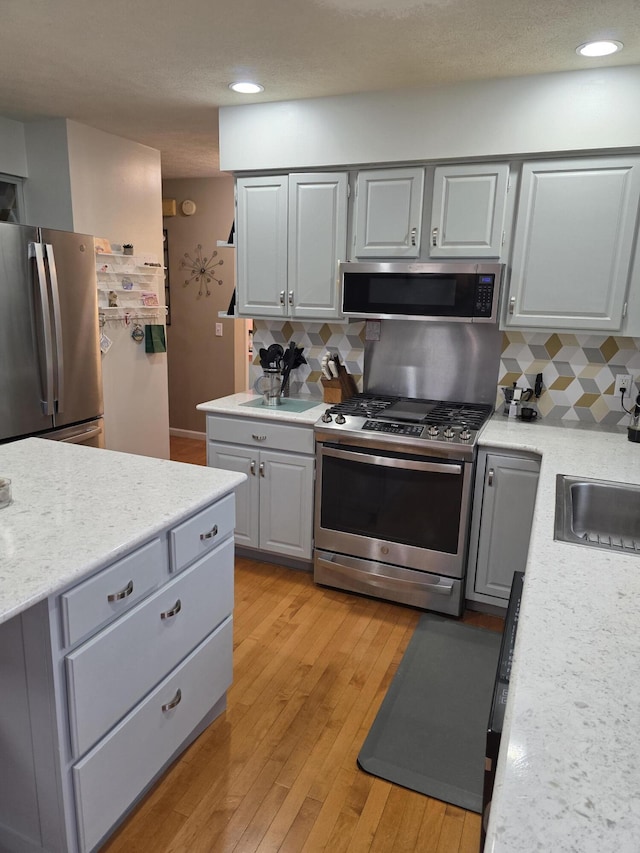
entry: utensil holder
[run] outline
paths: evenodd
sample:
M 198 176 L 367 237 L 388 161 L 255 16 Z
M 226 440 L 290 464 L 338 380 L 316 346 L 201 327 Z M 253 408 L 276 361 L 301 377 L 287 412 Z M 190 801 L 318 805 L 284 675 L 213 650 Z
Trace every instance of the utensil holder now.
M 321 378 L 321 382 L 323 389 L 323 400 L 325 403 L 334 404 L 342 402 L 357 394 L 357 388 L 352 375 L 347 372 L 343 365 L 339 365 L 339 377 L 330 379 Z

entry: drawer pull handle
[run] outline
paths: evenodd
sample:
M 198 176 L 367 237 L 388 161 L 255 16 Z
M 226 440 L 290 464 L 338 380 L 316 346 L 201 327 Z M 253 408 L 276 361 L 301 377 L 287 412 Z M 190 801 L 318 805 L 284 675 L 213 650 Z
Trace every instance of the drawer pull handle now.
M 257 441 L 261 442 L 266 441 L 267 437 L 266 435 L 262 435 L 252 434 L 252 438 Z
M 162 705 L 161 708 L 162 712 L 166 712 L 171 710 L 179 704 L 181 700 L 181 691 L 182 690 L 178 689 L 174 697 L 171 701 L 167 703 Z
M 214 525 L 212 529 L 206 533 L 200 534 L 200 540 L 206 540 L 214 538 L 218 533 L 218 526 Z
M 113 602 L 121 600 L 127 597 L 132 594 L 134 586 L 132 580 L 130 580 L 126 587 L 116 593 L 108 594 L 107 597 L 108 602 Z
M 264 462 L 260 462 L 259 467 L 259 471 L 260 477 L 265 477 L 265 464 Z
M 179 598 L 175 603 L 174 607 L 167 611 L 161 612 L 160 616 L 162 620 L 166 620 L 171 618 L 176 615 L 181 611 L 181 601 Z

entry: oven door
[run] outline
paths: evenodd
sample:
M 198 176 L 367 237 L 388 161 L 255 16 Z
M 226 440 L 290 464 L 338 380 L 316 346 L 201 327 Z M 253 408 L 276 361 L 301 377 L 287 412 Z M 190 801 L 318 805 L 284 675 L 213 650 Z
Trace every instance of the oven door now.
M 317 471 L 315 513 L 315 548 L 405 568 L 462 579 L 467 544 L 471 474 L 472 466 L 462 461 L 451 461 L 383 450 L 375 450 L 320 442 L 317 446 Z

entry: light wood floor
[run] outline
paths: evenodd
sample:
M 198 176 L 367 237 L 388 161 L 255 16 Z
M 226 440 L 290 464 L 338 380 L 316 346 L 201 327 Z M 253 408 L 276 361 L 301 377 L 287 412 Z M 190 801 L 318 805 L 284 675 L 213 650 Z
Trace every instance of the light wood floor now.
M 421 613 L 412 609 L 315 586 L 309 573 L 246 559 L 236 559 L 236 592 L 234 618 L 234 677 L 225 714 L 213 723 L 174 765 L 107 844 L 104 853 L 201 853 L 265 851 L 423 851 L 427 853 L 478 853 L 481 817 L 372 777 L 357 768 L 357 756 Z M 498 618 L 469 613 L 464 621 L 500 630 L 502 622 Z M 172 456 L 195 462 L 199 450 L 188 460 L 182 454 L 192 452 L 188 444 L 178 448 L 172 438 Z

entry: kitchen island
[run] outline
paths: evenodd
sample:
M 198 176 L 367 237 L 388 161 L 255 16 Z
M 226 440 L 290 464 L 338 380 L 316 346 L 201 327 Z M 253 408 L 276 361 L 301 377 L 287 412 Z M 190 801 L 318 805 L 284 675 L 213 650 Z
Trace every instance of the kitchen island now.
M 12 479 L 13 503 L 0 510 L 0 674 L 3 684 L 3 709 L 0 720 L 0 849 L 28 851 L 82 851 L 94 849 L 164 769 L 226 706 L 226 691 L 230 683 L 232 643 L 234 490 L 245 478 L 240 474 L 34 438 L 0 446 L 0 475 Z
M 577 428 L 511 421 L 497 414 L 482 432 L 480 446 L 539 453 L 542 461 L 505 719 L 485 851 L 489 853 L 569 853 L 637 853 L 640 845 L 640 684 L 637 676 L 640 657 L 640 556 L 554 541 L 556 474 L 640 484 L 640 447 L 627 441 L 625 429 Z

